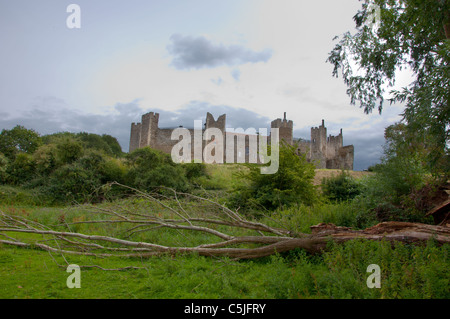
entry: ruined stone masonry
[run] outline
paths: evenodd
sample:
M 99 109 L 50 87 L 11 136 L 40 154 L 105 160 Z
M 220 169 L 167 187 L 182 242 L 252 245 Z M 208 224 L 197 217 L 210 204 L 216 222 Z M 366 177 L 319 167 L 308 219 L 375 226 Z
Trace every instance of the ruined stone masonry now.
M 307 160 L 314 163 L 316 168 L 337 169 L 353 170 L 354 156 L 354 149 L 353 145 L 343 146 L 343 139 L 342 128 L 337 136 L 327 135 L 327 130 L 323 119 L 321 127 L 311 127 L 311 136 L 310 140 L 306 140 L 293 137 L 293 120 L 286 120 L 286 113 L 284 113 L 284 118 L 275 120 L 271 122 L 271 128 L 278 128 L 280 139 L 291 145 L 297 145 L 297 154 L 306 153 Z M 131 130 L 129 152 L 147 146 L 170 154 L 174 145 L 180 141 L 171 139 L 171 135 L 174 128 L 158 128 L 159 113 L 150 112 L 143 115 L 140 123 L 131 123 Z M 244 141 L 245 147 L 239 144 L 239 140 L 244 133 L 227 132 L 225 127 L 226 123 L 226 114 L 220 115 L 216 121 L 208 111 L 206 118 L 206 122 L 201 131 L 190 128 L 189 130 L 192 139 L 191 144 L 194 145 L 194 138 L 195 134 L 201 134 L 203 136 L 204 131 L 209 128 L 217 128 L 222 131 L 224 138 L 224 148 L 227 149 L 227 140 L 233 149 L 234 158 L 225 158 L 226 154 L 224 149 L 224 161 L 230 163 L 249 162 L 249 158 L 254 153 L 249 151 L 251 146 L 250 139 L 256 140 L 256 135 L 249 134 L 245 134 Z M 208 144 L 215 141 L 207 140 L 202 142 L 202 150 Z M 193 147 L 192 148 L 192 158 L 194 158 Z

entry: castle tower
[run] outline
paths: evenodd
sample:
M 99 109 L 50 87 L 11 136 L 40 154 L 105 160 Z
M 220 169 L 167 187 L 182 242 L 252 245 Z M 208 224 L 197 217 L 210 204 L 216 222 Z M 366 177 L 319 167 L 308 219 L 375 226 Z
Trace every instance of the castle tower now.
M 217 120 L 214 120 L 214 118 L 212 114 L 208 112 L 207 113 L 206 117 L 205 130 L 209 128 L 217 128 L 220 130 L 221 130 L 224 141 L 225 143 L 225 132 L 226 118 L 226 114 L 219 116 Z M 206 143 L 207 143 L 210 141 L 208 140 Z
M 140 145 L 141 124 L 142 123 L 132 123 L 131 126 L 130 142 L 129 147 L 129 151 L 130 153 L 136 149 L 138 149 Z
M 327 141 L 327 130 L 324 123 L 324 120 L 322 120 L 322 125 L 318 127 L 311 128 L 311 145 L 310 150 L 311 154 L 310 157 L 312 161 L 316 161 L 317 168 L 326 168 Z
M 207 113 L 206 117 L 205 130 L 206 130 L 210 128 L 215 128 L 219 129 L 222 133 L 222 147 L 224 147 L 220 149 L 222 156 L 221 162 L 222 164 L 225 160 L 226 139 L 225 135 L 226 129 L 225 131 L 226 121 L 226 114 L 219 116 L 217 120 L 214 120 L 214 118 L 212 114 L 208 112 Z M 210 139 L 203 141 L 203 150 L 207 144 L 208 144 L 213 141 L 213 139 Z M 214 154 L 219 154 L 214 152 Z
M 217 120 L 214 120 L 214 118 L 212 114 L 208 112 L 207 113 L 206 120 L 205 129 L 212 128 L 217 128 L 221 130 L 223 132 L 225 132 L 226 118 L 226 114 L 219 116 Z
M 271 122 L 271 128 L 279 128 L 279 135 L 280 141 L 283 140 L 289 145 L 293 145 L 293 121 L 291 120 L 288 121 L 286 118 L 286 112 L 284 112 L 284 118 L 283 120 L 279 119 L 279 118 Z
M 326 155 L 327 159 L 334 158 L 338 155 L 338 151 L 343 147 L 343 141 L 342 128 L 339 135 L 335 136 L 329 135 L 327 139 L 327 144 L 326 151 L 327 151 Z
M 156 133 L 158 128 L 159 114 L 160 113 L 156 113 L 150 112 L 151 113 L 147 113 L 142 116 L 141 125 L 140 141 L 139 146 L 140 148 L 148 146 L 153 147 L 156 140 Z

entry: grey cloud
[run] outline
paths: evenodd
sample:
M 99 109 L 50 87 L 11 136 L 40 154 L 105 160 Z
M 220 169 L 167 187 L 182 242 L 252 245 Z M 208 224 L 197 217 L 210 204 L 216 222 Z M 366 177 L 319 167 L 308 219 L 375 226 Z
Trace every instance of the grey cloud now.
M 238 128 L 270 128 L 270 120 L 253 112 L 240 108 L 235 108 L 224 105 L 212 105 L 208 103 L 199 101 L 191 101 L 176 111 L 171 111 L 155 108 L 143 109 L 138 105 L 138 101 L 127 103 L 118 103 L 114 106 L 109 114 L 101 114 L 81 113 L 70 108 L 62 101 L 58 103 L 48 103 L 49 99 L 37 99 L 30 111 L 25 112 L 18 116 L 11 116 L 5 111 L 0 118 L 0 129 L 10 129 L 17 125 L 21 125 L 29 129 L 33 129 L 42 135 L 65 131 L 74 132 L 84 132 L 100 134 L 108 134 L 117 138 L 123 150 L 129 151 L 130 127 L 132 122 L 140 122 L 142 114 L 150 111 L 159 113 L 159 127 L 164 128 L 183 126 L 190 128 L 194 126 L 194 120 L 201 120 L 205 122 L 207 112 L 211 112 L 216 119 L 223 114 L 227 114 L 227 127 Z
M 23 113 L 18 116 L 8 116 L 0 118 L 0 129 L 10 129 L 17 125 L 21 125 L 29 129 L 32 129 L 43 135 L 66 131 L 73 132 L 86 132 L 100 134 L 108 134 L 117 138 L 124 151 L 128 151 L 130 128 L 131 122 L 135 122 L 139 120 L 142 113 L 143 112 L 135 102 L 123 104 L 118 103 L 113 108 L 112 114 L 102 115 L 79 112 L 69 108 L 63 103 L 50 106 L 41 104 L 44 100 L 35 103 L 31 110 Z
M 239 69 L 233 69 L 231 72 L 232 77 L 237 81 L 239 81 L 241 73 Z
M 236 108 L 225 105 L 212 105 L 206 102 L 200 101 L 191 101 L 176 111 L 168 111 L 156 108 L 147 110 L 146 112 L 152 111 L 159 113 L 159 128 L 169 128 L 181 126 L 188 128 L 194 128 L 194 120 L 202 120 L 202 123 L 205 123 L 206 113 L 210 112 L 216 120 L 221 114 L 226 114 L 226 128 L 241 128 L 245 129 L 250 128 L 270 128 L 271 119 L 260 115 L 254 112 L 241 108 Z
M 384 138 L 382 133 L 381 136 L 374 136 L 367 138 L 361 138 L 358 133 L 348 138 L 344 135 L 345 142 L 343 143 L 354 145 L 355 151 L 354 170 L 362 170 L 366 169 L 370 166 L 380 162 L 380 158 L 382 155 L 382 146 L 384 143 Z
M 272 57 L 272 51 L 267 49 L 259 52 L 252 51 L 240 45 L 232 45 L 226 46 L 222 44 L 215 44 L 206 38 L 201 36 L 197 37 L 185 36 L 179 34 L 175 34 L 170 37 L 171 43 L 166 48 L 173 57 L 172 64 L 178 69 L 188 69 L 211 68 L 223 65 L 233 66 L 248 63 L 266 62 Z
M 330 121 L 326 122 L 325 124 L 327 128 L 327 134 L 335 136 L 339 134 L 340 128 L 343 128 L 343 132 L 344 146 L 349 145 L 354 145 L 354 170 L 361 171 L 368 168 L 370 166 L 380 162 L 380 158 L 383 152 L 384 136 L 384 125 L 389 125 L 384 122 L 382 122 L 369 131 L 363 128 L 359 128 L 350 130 L 346 130 L 345 128 L 354 126 L 354 122 L 349 120 L 344 123 L 337 123 Z M 311 127 L 304 127 L 302 128 L 295 129 L 293 133 L 295 138 L 301 138 L 310 141 Z

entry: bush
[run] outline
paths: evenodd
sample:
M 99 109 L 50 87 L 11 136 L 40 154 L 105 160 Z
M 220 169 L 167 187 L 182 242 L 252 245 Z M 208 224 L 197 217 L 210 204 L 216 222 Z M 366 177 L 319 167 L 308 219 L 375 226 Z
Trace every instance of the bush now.
M 44 189 L 44 191 L 50 193 L 55 201 L 62 203 L 67 203 L 73 201 L 84 202 L 92 198 L 95 190 L 101 186 L 101 182 L 100 179 L 94 171 L 87 169 L 80 163 L 73 163 L 71 164 L 67 164 L 57 169 L 49 176 L 47 185 Z
M 57 146 L 54 144 L 46 144 L 48 145 L 43 145 L 39 147 L 33 155 L 33 159 L 36 165 L 36 169 L 37 173 L 41 176 L 48 176 L 53 170 L 57 168 L 58 164 L 57 157 Z
M 0 203 L 4 205 L 48 205 L 51 203 L 47 199 L 47 195 L 39 193 L 38 189 L 32 189 L 32 190 L 24 188 L 17 186 L 4 185 L 0 187 Z
M 323 194 L 331 201 L 346 201 L 350 200 L 354 198 L 360 194 L 360 186 L 358 182 L 346 172 L 342 171 L 339 175 L 323 179 L 321 185 Z
M 273 174 L 261 174 L 260 169 L 260 165 L 254 164 L 248 164 L 249 170 L 241 173 L 239 177 L 249 183 L 238 184 L 235 186 L 234 193 L 231 197 L 232 205 L 244 208 L 262 206 L 267 209 L 272 210 L 276 208 L 287 207 L 300 204 L 311 205 L 318 202 L 319 198 L 317 190 L 313 184 L 313 180 L 315 173 L 315 168 L 313 164 L 307 162 L 304 154 L 300 155 L 296 154 L 296 147 L 285 144 L 281 144 L 279 150 L 279 167 L 277 172 Z
M 135 150 L 127 156 L 127 160 L 130 167 L 126 177 L 127 184 L 143 190 L 148 190 L 156 187 L 163 186 L 169 187 L 181 191 L 186 191 L 188 187 L 188 182 L 182 166 L 173 162 L 170 155 L 147 147 Z
M 113 155 L 117 157 L 122 156 L 123 154 L 122 149 L 117 139 L 116 138 L 106 134 L 104 134 L 100 137 L 107 143 L 111 150 L 112 154 Z
M 413 165 L 409 166 L 405 163 L 402 166 L 402 159 L 396 158 L 379 166 L 375 174 L 362 179 L 360 185 L 361 193 L 355 199 L 359 206 L 361 211 L 361 218 L 374 218 L 380 222 L 389 221 L 427 222 L 432 220 L 425 217 L 425 213 L 432 207 L 426 204 L 432 194 L 434 187 L 430 186 L 433 180 L 428 178 L 427 174 Z
M 101 164 L 99 168 L 99 172 L 101 176 L 101 180 L 103 184 L 109 182 L 114 182 L 125 183 L 125 180 L 128 169 L 122 160 L 118 159 L 111 158 L 107 158 Z
M 75 139 L 71 138 L 66 138 L 59 142 L 56 147 L 57 153 L 58 162 L 63 165 L 66 164 L 70 164 L 74 162 L 82 156 L 83 152 L 83 148 L 80 142 Z
M 203 163 L 184 163 L 183 166 L 185 173 L 186 177 L 188 180 L 192 180 L 200 177 L 207 176 L 206 165 Z
M 76 134 L 76 136 L 77 140 L 81 141 L 84 149 L 93 149 L 95 150 L 104 152 L 104 153 L 109 155 L 113 155 L 112 149 L 111 148 L 108 144 L 100 135 L 83 132 Z
M 17 185 L 22 185 L 28 182 L 35 177 L 35 164 L 31 155 L 24 153 L 18 153 L 15 157 L 14 161 L 10 163 L 7 169 L 8 180 L 10 184 Z
M 8 178 L 7 169 L 9 161 L 3 153 L 0 153 L 0 184 L 4 184 L 6 183 Z

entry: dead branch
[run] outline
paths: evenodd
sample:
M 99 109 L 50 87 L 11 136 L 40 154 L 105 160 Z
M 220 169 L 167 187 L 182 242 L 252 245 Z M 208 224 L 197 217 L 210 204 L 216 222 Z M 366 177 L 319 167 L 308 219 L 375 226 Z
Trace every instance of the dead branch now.
M 363 230 L 355 230 L 345 227 L 338 227 L 332 224 L 321 224 L 311 227 L 311 234 L 295 234 L 285 229 L 273 227 L 257 221 L 248 220 L 221 204 L 206 198 L 190 194 L 173 192 L 173 198 L 166 195 L 150 194 L 135 190 L 137 194 L 148 201 L 149 205 L 144 207 L 145 212 L 130 211 L 127 207 L 116 206 L 112 208 L 101 206 L 85 205 L 76 209 L 86 209 L 89 220 L 75 221 L 48 226 L 22 217 L 0 212 L 0 235 L 7 239 L 0 239 L 1 244 L 45 250 L 51 253 L 83 255 L 102 257 L 139 257 L 143 258 L 165 254 L 175 255 L 179 254 L 194 253 L 204 256 L 225 257 L 236 259 L 258 258 L 299 248 L 303 249 L 311 253 L 319 253 L 325 249 L 330 241 L 340 244 L 350 240 L 360 239 L 418 244 L 433 239 L 439 244 L 450 243 L 450 227 L 446 226 L 399 222 L 385 222 Z M 121 228 L 118 235 L 109 234 L 105 235 L 84 233 L 71 231 L 70 226 L 85 224 L 115 225 Z M 161 243 L 156 240 L 164 229 L 177 231 L 187 239 L 179 246 Z M 133 240 L 133 236 L 149 236 L 153 231 L 154 235 L 152 240 Z M 200 234 L 190 243 L 185 234 Z M 201 209 L 192 204 L 193 200 L 201 204 Z M 207 241 L 199 244 L 197 237 Z M 114 183 L 119 186 L 134 190 L 130 187 Z M 101 269 L 99 266 L 89 266 Z

